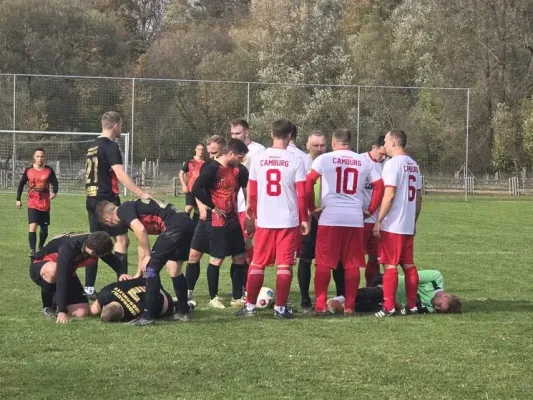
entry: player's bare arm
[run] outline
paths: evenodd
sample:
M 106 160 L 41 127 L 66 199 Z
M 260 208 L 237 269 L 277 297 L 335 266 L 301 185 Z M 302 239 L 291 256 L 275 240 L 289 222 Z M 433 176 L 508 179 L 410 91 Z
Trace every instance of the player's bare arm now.
M 415 223 L 416 223 L 420 214 L 422 206 L 422 192 L 419 188 L 416 193 L 416 206 Z
M 139 257 L 138 262 L 138 269 L 135 277 L 146 271 L 146 267 L 150 259 L 150 246 L 149 241 L 148 234 L 145 228 L 138 218 L 131 222 L 130 227 L 134 233 L 138 241 L 138 253 Z
M 185 193 L 188 193 L 187 184 L 185 177 L 186 173 L 184 171 L 180 170 L 178 176 L 183 189 L 184 194 Z
M 90 313 L 93 315 L 99 315 L 101 311 L 101 307 L 97 299 L 91 304 L 90 309 Z
M 130 191 L 140 198 L 147 199 L 151 198 L 151 196 L 138 187 L 128 175 L 125 171 L 122 164 L 116 164 L 111 167 L 115 173 L 120 183 L 124 185 L 126 189 Z
M 380 238 L 381 223 L 389 212 L 392 206 L 396 193 L 396 187 L 391 186 L 387 186 L 385 189 L 382 202 L 380 207 L 380 211 L 376 222 L 373 229 L 374 236 Z

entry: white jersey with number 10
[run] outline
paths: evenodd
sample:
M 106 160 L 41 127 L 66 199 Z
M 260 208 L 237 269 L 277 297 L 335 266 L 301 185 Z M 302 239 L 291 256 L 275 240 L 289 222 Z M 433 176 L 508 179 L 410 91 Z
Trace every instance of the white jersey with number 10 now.
M 364 156 L 348 150 L 339 150 L 321 155 L 312 162 L 311 170 L 321 175 L 321 200 L 320 205 L 324 208 L 319 219 L 319 225 L 351 227 L 364 227 L 363 209 L 365 190 L 365 185 L 379 180 L 381 176 L 374 168 L 371 162 Z
M 257 226 L 261 228 L 281 229 L 299 226 L 299 212 L 296 183 L 306 181 L 306 172 L 302 160 L 295 155 L 284 149 L 269 148 L 255 156 L 251 164 L 249 179 L 257 182 Z
M 382 176 L 385 187 L 396 187 L 395 196 L 390 210 L 382 222 L 381 226 L 381 230 L 388 232 L 399 234 L 410 235 L 414 234 L 415 227 L 416 203 L 417 190 L 421 189 L 422 185 L 419 167 L 413 159 L 406 155 L 397 155 L 386 162 L 383 169 Z

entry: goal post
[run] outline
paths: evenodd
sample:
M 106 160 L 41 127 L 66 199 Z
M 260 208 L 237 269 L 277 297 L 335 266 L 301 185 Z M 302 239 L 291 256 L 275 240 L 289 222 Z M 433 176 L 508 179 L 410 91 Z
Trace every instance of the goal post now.
M 46 163 L 55 170 L 59 184 L 60 193 L 85 193 L 85 167 L 87 150 L 96 137 L 101 136 L 101 132 L 80 132 L 46 131 L 0 130 L 0 191 L 15 191 L 24 169 L 32 165 L 34 150 L 39 147 L 43 147 L 46 154 Z M 120 138 L 117 142 L 121 151 L 126 172 L 130 170 L 130 133 L 122 133 Z M 122 188 L 125 196 L 127 188 Z

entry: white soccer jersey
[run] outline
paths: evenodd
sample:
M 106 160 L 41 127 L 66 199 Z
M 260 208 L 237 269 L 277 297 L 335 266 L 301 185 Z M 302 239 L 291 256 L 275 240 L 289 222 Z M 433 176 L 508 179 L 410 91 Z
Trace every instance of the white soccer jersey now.
M 383 168 L 382 176 L 385 187 L 390 186 L 396 187 L 396 192 L 391 209 L 382 222 L 381 227 L 383 231 L 400 234 L 410 235 L 414 234 L 415 227 L 416 205 L 416 192 L 421 189 L 422 185 L 419 167 L 413 159 L 406 155 L 397 155 L 386 162 Z
M 252 160 L 249 179 L 257 182 L 258 199 L 257 210 L 257 226 L 261 228 L 272 228 L 276 229 L 296 227 L 300 224 L 298 202 L 296 186 L 296 182 L 306 182 L 306 172 L 302 161 L 295 155 L 284 149 L 268 148 Z
M 311 167 L 312 162 L 312 158 L 301 150 L 295 145 L 291 143 L 287 146 L 287 150 L 301 159 L 303 163 L 306 172 L 308 172 Z
M 367 210 L 370 204 L 373 191 L 373 187 L 371 183 L 370 183 L 365 186 L 364 197 L 363 210 Z M 366 152 L 368 153 L 364 153 L 365 158 L 371 163 L 376 171 L 381 175 L 383 170 L 383 162 L 379 162 L 372 158 L 370 152 Z M 375 223 L 378 215 L 379 208 L 372 216 L 364 220 L 365 223 Z
M 348 150 L 339 150 L 321 155 L 314 160 L 311 169 L 321 175 L 321 205 L 324 209 L 319 217 L 319 225 L 353 227 L 364 227 L 363 205 L 365 193 L 365 185 L 379 180 L 381 176 L 373 167 L 370 161 L 364 156 Z
M 256 155 L 262 152 L 266 149 L 263 145 L 253 141 L 248 144 L 248 152 L 245 157 L 242 164 L 249 170 L 253 159 Z M 241 188 L 238 193 L 238 212 L 242 212 L 246 211 L 246 202 L 243 190 Z

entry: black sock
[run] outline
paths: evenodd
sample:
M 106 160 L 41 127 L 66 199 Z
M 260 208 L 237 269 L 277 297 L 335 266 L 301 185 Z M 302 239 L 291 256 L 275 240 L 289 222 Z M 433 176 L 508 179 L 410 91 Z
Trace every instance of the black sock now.
M 245 263 L 243 266 L 243 290 L 246 291 L 247 283 L 248 273 L 249 267 L 248 263 Z
M 121 263 L 124 273 L 127 274 L 128 270 L 128 257 L 127 253 L 120 253 L 115 251 L 114 254 L 119 260 Z M 118 276 L 117 279 L 119 278 Z
M 337 296 L 344 296 L 345 294 L 344 275 L 345 275 L 343 266 L 339 263 L 336 270 L 333 270 L 333 278 L 336 286 L 336 290 Z
M 195 286 L 200 275 L 200 264 L 201 263 L 198 262 L 194 263 L 187 263 L 186 270 L 186 277 L 188 288 L 191 291 L 195 289 Z
M 98 267 L 98 261 L 96 261 L 91 265 L 86 267 L 85 276 L 85 286 L 88 287 L 94 287 L 95 285 L 97 275 Z
M 218 294 L 219 278 L 220 267 L 214 265 L 210 263 L 209 264 L 207 270 L 207 275 L 209 294 L 211 299 L 215 298 Z
M 178 305 L 178 311 L 183 314 L 187 314 L 190 310 L 188 303 L 187 281 L 184 275 L 182 274 L 177 277 L 172 277 L 172 281 L 175 293 L 176 293 Z
M 30 250 L 35 251 L 36 247 L 37 237 L 36 232 L 29 232 L 28 239 L 29 237 L 29 242 Z
M 53 308 L 54 292 L 51 292 L 41 291 L 42 305 L 43 309 L 44 308 L 48 307 Z
M 39 249 L 41 249 L 43 248 L 45 243 L 48 236 L 48 226 L 46 225 L 42 225 L 40 226 L 39 243 Z
M 298 282 L 300 290 L 302 303 L 311 301 L 310 298 L 309 290 L 311 279 L 311 261 L 304 260 L 300 259 L 299 262 L 297 272 Z
M 144 309 L 142 313 L 142 317 L 146 319 L 153 319 L 154 310 L 156 301 L 161 285 L 160 278 L 157 274 L 155 277 L 147 278 L 146 281 L 146 287 L 145 302 Z
M 232 262 L 231 268 L 233 271 L 231 278 L 232 278 L 232 291 L 233 299 L 241 299 L 243 294 L 244 269 L 244 265 L 240 264 L 233 264 Z

